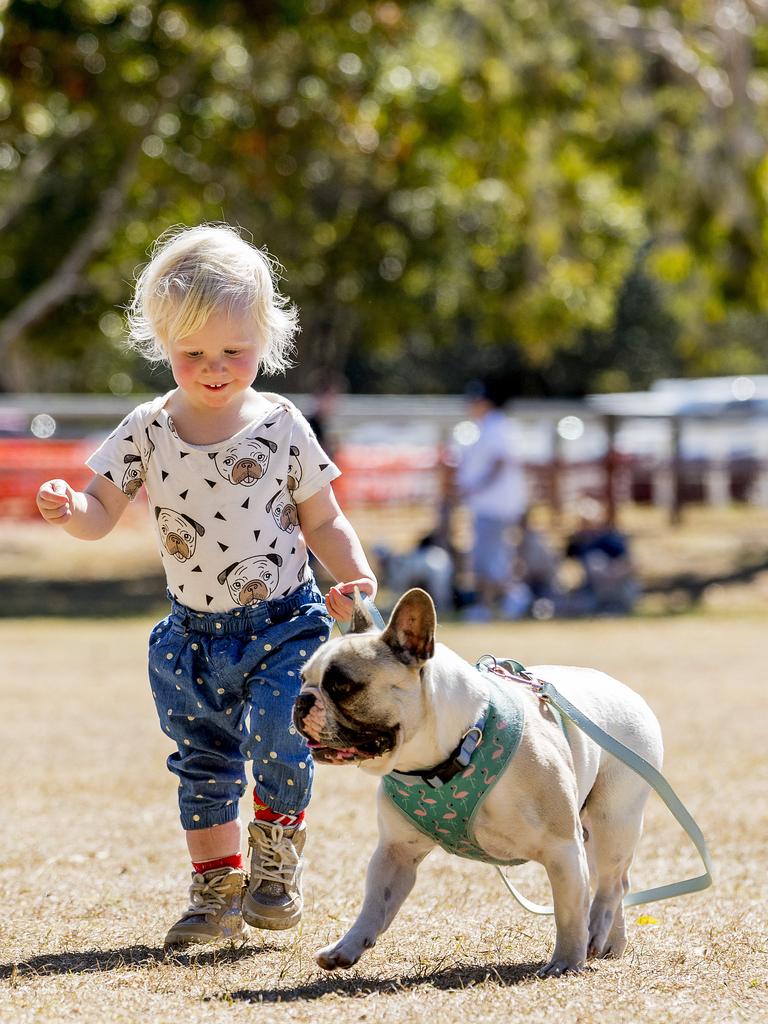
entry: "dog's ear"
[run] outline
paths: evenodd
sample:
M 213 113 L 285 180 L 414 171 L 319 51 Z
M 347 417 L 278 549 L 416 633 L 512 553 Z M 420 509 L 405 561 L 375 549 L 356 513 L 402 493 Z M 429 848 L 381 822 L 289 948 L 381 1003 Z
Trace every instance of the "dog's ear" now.
M 353 596 L 353 608 L 349 630 L 350 633 L 364 633 L 374 629 L 375 624 L 371 615 L 365 604 L 358 587 L 355 586 Z
M 382 638 L 399 660 L 408 665 L 426 661 L 434 655 L 434 637 L 436 626 L 436 614 L 433 602 L 429 594 L 415 587 L 403 595 L 393 611 L 383 634 Z
M 265 446 L 274 454 L 277 450 L 277 444 L 270 439 L 258 436 L 253 437 L 255 438 L 249 438 L 249 440 L 254 440 L 258 441 Z

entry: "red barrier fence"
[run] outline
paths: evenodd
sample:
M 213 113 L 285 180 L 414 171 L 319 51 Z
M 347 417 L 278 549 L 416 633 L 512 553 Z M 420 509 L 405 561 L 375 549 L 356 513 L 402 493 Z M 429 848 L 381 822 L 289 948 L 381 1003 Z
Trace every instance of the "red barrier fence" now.
M 349 444 L 335 454 L 335 460 L 343 475 L 334 483 L 334 489 L 343 508 L 365 505 L 435 505 L 439 502 L 441 455 L 439 446 L 411 445 L 371 445 Z
M 378 445 L 348 444 L 335 454 L 342 475 L 333 486 L 344 509 L 366 506 L 391 507 L 409 505 L 438 508 L 447 482 L 442 450 L 439 445 Z M 34 498 L 40 483 L 51 478 L 64 477 L 77 489 L 85 487 L 92 475 L 83 462 L 97 446 L 97 437 L 75 440 L 0 438 L 0 520 L 32 520 L 38 516 Z M 530 501 L 548 503 L 555 509 L 565 508 L 575 497 L 586 494 L 603 499 L 606 485 L 606 466 L 602 458 L 584 461 L 526 466 Z M 665 465 L 663 460 L 638 458 L 624 454 L 614 456 L 614 495 L 618 502 L 634 501 L 643 503 L 654 500 L 654 473 Z M 727 468 L 726 491 L 731 501 L 755 501 L 761 468 L 754 460 L 733 460 Z M 707 500 L 707 463 L 691 459 L 678 468 L 680 495 L 687 502 Z
M 349 445 L 337 454 L 337 462 L 343 475 L 333 486 L 344 508 L 364 505 L 434 504 L 438 501 L 440 453 L 436 446 L 411 446 Z M 35 498 L 39 485 L 49 478 L 65 478 L 75 489 L 82 489 L 93 476 L 83 462 L 97 446 L 94 440 L 66 440 L 0 439 L 0 519 L 27 520 L 38 517 Z
M 76 489 L 82 489 L 92 477 L 91 471 L 83 463 L 96 447 L 92 441 L 74 440 L 41 440 L 29 438 L 0 439 L 0 519 L 24 520 L 39 517 L 34 498 L 39 487 L 47 479 L 63 477 Z

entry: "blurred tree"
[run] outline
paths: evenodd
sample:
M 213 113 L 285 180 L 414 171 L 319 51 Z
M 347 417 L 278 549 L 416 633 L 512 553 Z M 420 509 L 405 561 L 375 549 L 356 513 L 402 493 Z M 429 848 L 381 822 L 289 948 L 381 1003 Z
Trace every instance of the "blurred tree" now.
M 146 0 L 6 0 L 0 56 L 0 388 L 127 391 L 163 386 L 169 378 L 122 352 L 120 307 L 151 241 L 171 224 L 223 219 L 238 224 L 285 263 L 287 291 L 302 309 L 301 359 L 287 386 L 301 389 L 326 367 L 344 370 L 355 389 L 443 391 L 492 366 L 515 377 L 521 393 L 574 393 L 614 386 L 642 387 L 657 372 L 752 372 L 765 366 L 765 346 L 757 341 L 768 306 L 764 245 L 768 167 L 765 144 L 768 44 L 764 4 L 739 0 L 686 0 L 673 6 L 608 0 L 445 0 L 362 3 L 358 0 Z M 732 329 L 738 345 L 723 344 Z

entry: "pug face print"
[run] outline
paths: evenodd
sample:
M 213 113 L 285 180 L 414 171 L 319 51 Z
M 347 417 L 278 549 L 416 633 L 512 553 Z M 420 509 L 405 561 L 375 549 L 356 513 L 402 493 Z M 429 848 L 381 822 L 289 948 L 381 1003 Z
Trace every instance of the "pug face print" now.
M 205 532 L 204 527 L 185 514 L 177 512 L 169 508 L 162 508 L 156 506 L 154 510 L 160 532 L 162 544 L 166 551 L 180 562 L 184 562 L 191 558 L 195 550 L 198 536 L 203 536 Z
M 292 533 L 298 525 L 297 505 L 293 502 L 291 495 L 287 489 L 281 489 L 274 494 L 265 507 L 266 512 L 271 513 L 279 529 L 287 533 Z
M 133 498 L 143 484 L 143 469 L 141 457 L 137 455 L 129 454 L 124 456 L 124 463 L 126 467 L 121 484 L 121 489 L 128 497 Z
M 214 460 L 217 470 L 223 478 L 235 485 L 251 486 L 261 479 L 267 469 L 271 455 L 277 450 L 277 445 L 271 440 L 260 437 L 250 437 L 242 440 L 216 453 L 210 453 L 209 457 Z
M 288 491 L 292 494 L 299 486 L 302 476 L 302 469 L 299 457 L 299 449 L 295 446 L 291 444 L 289 452 L 289 458 L 286 483 Z
M 279 568 L 282 564 L 282 556 L 271 552 L 264 555 L 254 556 L 232 564 L 222 571 L 217 577 L 220 584 L 226 583 L 233 601 L 238 605 L 247 606 L 269 598 L 274 591 L 279 581 Z

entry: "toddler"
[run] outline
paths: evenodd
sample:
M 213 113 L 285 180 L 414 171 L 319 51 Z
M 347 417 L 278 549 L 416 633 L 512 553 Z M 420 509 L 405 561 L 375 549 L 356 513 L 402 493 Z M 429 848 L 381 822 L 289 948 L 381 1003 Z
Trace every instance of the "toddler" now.
M 302 414 L 285 397 L 251 388 L 258 373 L 285 370 L 297 325 L 296 312 L 279 293 L 271 259 L 226 225 L 174 230 L 160 239 L 138 279 L 129 312 L 130 342 L 151 359 L 169 362 L 177 387 L 133 410 L 86 463 L 96 473 L 84 492 L 76 492 L 62 479 L 45 482 L 36 500 L 43 518 L 82 540 L 105 537 L 141 487 L 145 487 L 171 599 L 171 612 L 151 631 L 148 676 L 162 727 L 178 748 L 168 759 L 168 768 L 178 776 L 180 817 L 193 867 L 189 907 L 166 934 L 166 949 L 247 936 L 247 925 L 279 930 L 296 926 L 302 913 L 301 871 L 306 832 L 303 817 L 312 792 L 313 763 L 308 749 L 292 723 L 292 706 L 299 689 L 301 666 L 328 636 L 334 621 L 350 618 L 354 586 L 374 597 L 377 584 L 357 536 L 336 502 L 331 484 L 340 472 L 322 450 Z M 254 818 L 249 825 L 250 871 L 243 870 L 238 802 L 246 788 L 245 761 L 253 761 Z M 309 548 L 338 582 L 322 599 L 308 564 Z

